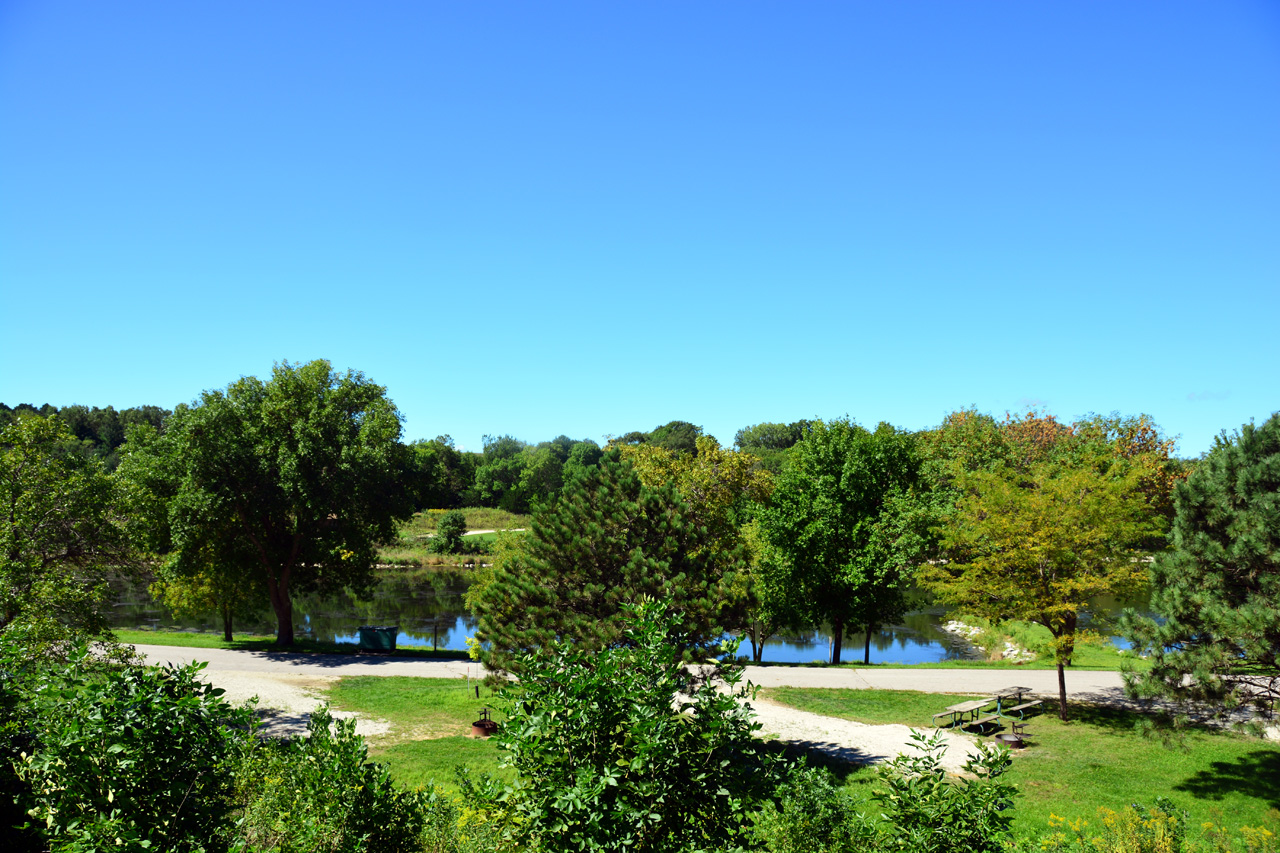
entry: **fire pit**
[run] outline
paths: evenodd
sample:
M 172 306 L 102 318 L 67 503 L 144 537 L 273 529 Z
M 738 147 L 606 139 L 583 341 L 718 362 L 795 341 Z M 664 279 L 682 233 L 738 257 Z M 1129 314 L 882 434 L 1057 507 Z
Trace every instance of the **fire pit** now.
M 1012 733 L 1002 733 L 994 736 L 995 740 L 1011 748 L 1019 749 L 1025 747 L 1025 742 L 1021 735 Z
M 480 719 L 472 723 L 471 734 L 472 738 L 487 738 L 494 734 L 498 728 L 498 723 L 490 718 L 490 710 L 486 707 L 482 709 Z

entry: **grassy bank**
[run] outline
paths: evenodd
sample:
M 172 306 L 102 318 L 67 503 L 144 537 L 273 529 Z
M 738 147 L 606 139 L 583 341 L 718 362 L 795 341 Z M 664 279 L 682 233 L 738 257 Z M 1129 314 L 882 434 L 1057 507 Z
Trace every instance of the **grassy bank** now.
M 398 541 L 379 549 L 379 560 L 385 564 L 416 566 L 444 566 L 471 563 L 487 554 L 492 541 L 498 533 L 470 533 L 465 536 L 463 553 L 444 555 L 434 553 L 431 549 L 431 541 L 441 518 L 448 510 L 428 510 L 417 514 L 400 526 Z M 493 508 L 463 508 L 468 530 L 487 530 L 502 531 L 527 529 L 531 517 Z M 471 551 L 467 550 L 466 543 L 474 543 Z
M 1152 804 L 1156 796 L 1165 795 L 1190 814 L 1191 827 L 1208 821 L 1234 828 L 1247 825 L 1280 829 L 1280 744 L 1219 731 L 1193 730 L 1181 746 L 1167 747 L 1134 731 L 1138 715 L 1129 711 L 1073 704 L 1073 721 L 1063 724 L 1051 710 L 1029 719 L 1030 747 L 1014 752 L 1014 764 L 1009 778 L 1021 789 L 1014 826 L 1019 832 L 1048 830 L 1050 815 L 1095 820 L 1100 806 L 1118 810 L 1131 803 Z M 762 691 L 762 696 L 803 710 L 873 724 L 901 723 L 929 729 L 931 714 L 962 699 L 957 696 L 906 691 L 776 688 Z M 851 784 L 864 784 L 870 776 L 864 772 L 850 775 Z

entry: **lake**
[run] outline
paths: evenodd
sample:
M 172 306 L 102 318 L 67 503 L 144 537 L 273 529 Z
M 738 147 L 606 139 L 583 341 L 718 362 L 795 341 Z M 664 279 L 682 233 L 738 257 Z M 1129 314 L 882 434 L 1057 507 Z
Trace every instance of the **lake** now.
M 469 584 L 469 574 L 461 569 L 419 573 L 419 583 L 393 573 L 382 574 L 368 602 L 344 593 L 334 596 L 298 595 L 294 597 L 295 635 L 320 641 L 357 642 L 360 625 L 398 626 L 397 646 L 465 651 L 467 638 L 474 635 L 477 621 L 465 610 L 462 597 Z M 919 593 L 912 600 L 914 609 L 899 624 L 887 626 L 872 635 L 871 662 L 884 664 L 918 664 L 963 658 L 962 645 L 940 626 L 945 621 L 944 610 Z M 150 597 L 144 584 L 121 582 L 115 586 L 111 625 L 118 628 L 154 629 L 158 628 L 221 633 L 221 621 L 212 613 L 200 618 L 180 619 Z M 765 662 L 802 663 L 830 660 L 829 632 L 817 630 L 800 634 L 780 635 L 766 641 L 763 658 Z M 275 634 L 275 618 L 268 605 L 253 619 L 235 622 L 236 633 Z M 842 650 L 842 661 L 862 661 L 865 633 L 847 634 Z M 1120 605 L 1113 601 L 1100 602 L 1099 613 L 1116 613 Z M 750 643 L 744 641 L 738 653 L 750 657 Z

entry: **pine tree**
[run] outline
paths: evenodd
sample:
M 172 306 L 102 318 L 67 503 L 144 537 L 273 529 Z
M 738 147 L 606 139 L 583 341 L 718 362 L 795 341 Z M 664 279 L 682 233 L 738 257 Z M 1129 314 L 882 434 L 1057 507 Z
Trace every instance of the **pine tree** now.
M 1127 613 L 1122 626 L 1139 651 L 1151 654 L 1152 666 L 1148 672 L 1127 674 L 1128 690 L 1134 698 L 1169 698 L 1186 710 L 1222 716 L 1246 704 L 1269 714 L 1280 695 L 1280 415 L 1276 413 L 1259 428 L 1247 423 L 1236 436 L 1222 435 L 1187 480 L 1177 485 L 1170 550 L 1154 561 L 1152 609 L 1165 619 L 1162 623 Z
M 620 642 L 624 629 L 622 607 L 645 595 L 667 603 L 679 621 L 682 651 L 692 656 L 717 644 L 735 606 L 733 577 L 744 565 L 741 551 L 721 551 L 707 547 L 713 541 L 707 530 L 692 523 L 690 509 L 670 486 L 648 489 L 616 450 L 605 454 L 600 464 L 568 482 L 557 500 L 535 514 L 523 550 L 503 562 L 476 602 L 479 627 L 476 639 L 486 646 L 485 661 L 492 669 L 511 670 L 515 652 L 550 649 L 557 641 L 569 640 L 587 649 L 603 649 Z

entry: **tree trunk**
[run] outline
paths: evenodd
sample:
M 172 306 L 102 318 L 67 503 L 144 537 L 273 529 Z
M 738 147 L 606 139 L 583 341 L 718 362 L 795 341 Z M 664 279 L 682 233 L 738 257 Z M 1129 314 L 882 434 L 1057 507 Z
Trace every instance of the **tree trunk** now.
M 233 636 L 232 609 L 229 604 L 224 603 L 222 607 L 223 613 L 224 640 L 228 643 L 232 642 Z
M 278 578 L 271 575 L 268 579 L 268 587 L 271 603 L 277 619 L 277 637 L 276 646 L 291 647 L 294 643 L 294 636 L 292 618 L 292 606 L 288 587 L 289 575 L 288 570 L 283 570 Z
M 1059 690 L 1060 719 L 1065 722 L 1068 721 L 1066 692 L 1065 681 L 1065 673 L 1064 664 L 1059 660 L 1057 667 Z
M 836 665 L 840 663 L 840 659 L 844 625 L 842 621 L 835 621 L 832 625 L 832 643 L 831 664 Z
M 866 631 L 866 636 L 864 650 L 864 664 L 869 666 L 869 661 L 871 641 L 873 626 L 868 625 Z

